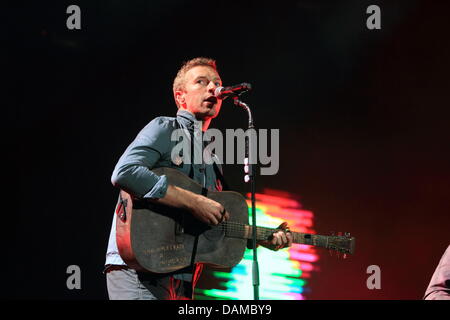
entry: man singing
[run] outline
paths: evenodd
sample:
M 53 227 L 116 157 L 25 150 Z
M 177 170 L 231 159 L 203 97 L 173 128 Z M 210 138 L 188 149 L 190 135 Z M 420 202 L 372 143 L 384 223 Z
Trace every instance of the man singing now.
M 181 163 L 172 159 L 171 153 L 174 143 L 171 139 L 172 132 L 177 129 L 187 130 L 193 136 L 196 127 L 200 127 L 203 132 L 207 130 L 212 119 L 218 116 L 223 102 L 215 97 L 214 92 L 222 83 L 214 60 L 206 58 L 195 58 L 185 63 L 178 72 L 173 83 L 173 92 L 178 111 L 176 117 L 157 117 L 144 127 L 122 155 L 113 172 L 111 180 L 114 186 L 126 191 L 134 197 L 156 202 L 165 205 L 186 210 L 199 220 L 210 225 L 216 225 L 229 219 L 229 214 L 221 204 L 204 196 L 168 184 L 166 177 L 154 174 L 150 169 L 160 167 L 170 167 L 179 170 L 210 191 L 222 191 L 222 185 L 213 164 Z M 139 272 L 127 266 L 118 253 L 116 238 L 116 213 L 114 215 L 106 256 L 105 269 L 109 299 L 115 300 L 192 299 L 196 281 L 201 271 L 201 264 L 189 267 L 167 274 L 155 274 L 148 272 Z M 289 246 L 293 243 L 291 233 L 281 230 L 273 234 L 272 239 L 258 243 L 274 251 Z M 279 229 L 286 228 L 285 222 Z M 193 147 L 204 149 L 202 145 Z

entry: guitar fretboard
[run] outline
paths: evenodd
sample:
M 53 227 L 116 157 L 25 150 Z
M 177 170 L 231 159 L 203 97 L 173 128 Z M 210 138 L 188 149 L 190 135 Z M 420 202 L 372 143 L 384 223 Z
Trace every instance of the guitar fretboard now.
M 244 239 L 252 239 L 252 231 L 253 227 L 248 225 L 234 222 L 225 222 L 220 225 L 223 229 L 227 237 L 237 238 Z M 312 245 L 320 247 L 328 248 L 328 236 L 325 236 L 312 234 L 296 232 L 291 232 L 293 239 L 293 243 Z M 256 235 L 257 241 L 268 240 L 272 235 L 274 233 L 278 231 L 278 229 L 269 228 L 263 227 L 256 227 Z

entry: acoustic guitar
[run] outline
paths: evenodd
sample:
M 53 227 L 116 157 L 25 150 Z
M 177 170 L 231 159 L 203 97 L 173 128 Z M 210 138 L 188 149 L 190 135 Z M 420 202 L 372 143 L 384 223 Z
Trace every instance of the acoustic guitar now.
M 185 189 L 198 194 L 202 194 L 222 204 L 230 215 L 229 220 L 216 226 L 210 226 L 193 217 L 189 212 L 162 205 L 155 202 L 131 197 L 129 193 L 121 190 L 118 204 L 116 208 L 116 239 L 120 255 L 128 266 L 140 271 L 147 271 L 155 273 L 167 273 L 176 271 L 197 263 L 204 263 L 218 267 L 229 268 L 234 266 L 242 260 L 247 244 L 247 240 L 252 238 L 252 227 L 248 223 L 248 207 L 245 198 L 239 193 L 231 191 L 214 192 L 205 190 L 202 186 L 179 171 L 175 169 L 163 167 L 152 170 L 157 175 L 166 175 L 168 183 Z M 310 245 L 325 248 L 345 254 L 354 254 L 355 238 L 347 234 L 343 236 L 328 236 L 296 232 L 291 231 L 294 243 Z M 257 227 L 257 240 L 267 240 L 277 229 Z

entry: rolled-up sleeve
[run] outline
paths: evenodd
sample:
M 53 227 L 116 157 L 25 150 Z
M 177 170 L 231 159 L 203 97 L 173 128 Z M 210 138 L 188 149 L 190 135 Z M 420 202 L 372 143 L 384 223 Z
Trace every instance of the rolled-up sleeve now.
M 172 130 L 169 121 L 159 117 L 150 122 L 138 135 L 135 140 L 131 143 L 120 158 L 114 169 L 111 179 L 112 184 L 130 193 L 134 196 L 140 198 L 160 198 L 164 197 L 167 191 L 168 185 L 166 175 L 159 176 L 152 172 L 151 170 L 162 156 L 167 153 L 170 145 L 170 138 Z

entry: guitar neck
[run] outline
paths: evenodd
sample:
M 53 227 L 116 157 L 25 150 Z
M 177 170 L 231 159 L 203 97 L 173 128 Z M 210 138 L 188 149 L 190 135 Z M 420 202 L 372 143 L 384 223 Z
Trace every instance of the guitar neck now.
M 328 248 L 328 236 L 296 232 L 291 232 L 293 239 L 293 243 L 301 244 L 312 245 L 325 248 Z M 225 236 L 232 237 L 244 239 L 252 239 L 252 233 L 253 227 L 249 225 L 240 224 L 234 223 L 229 223 L 224 223 Z M 256 227 L 256 237 L 258 241 L 268 240 L 273 233 L 279 230 L 276 229 L 263 227 Z

